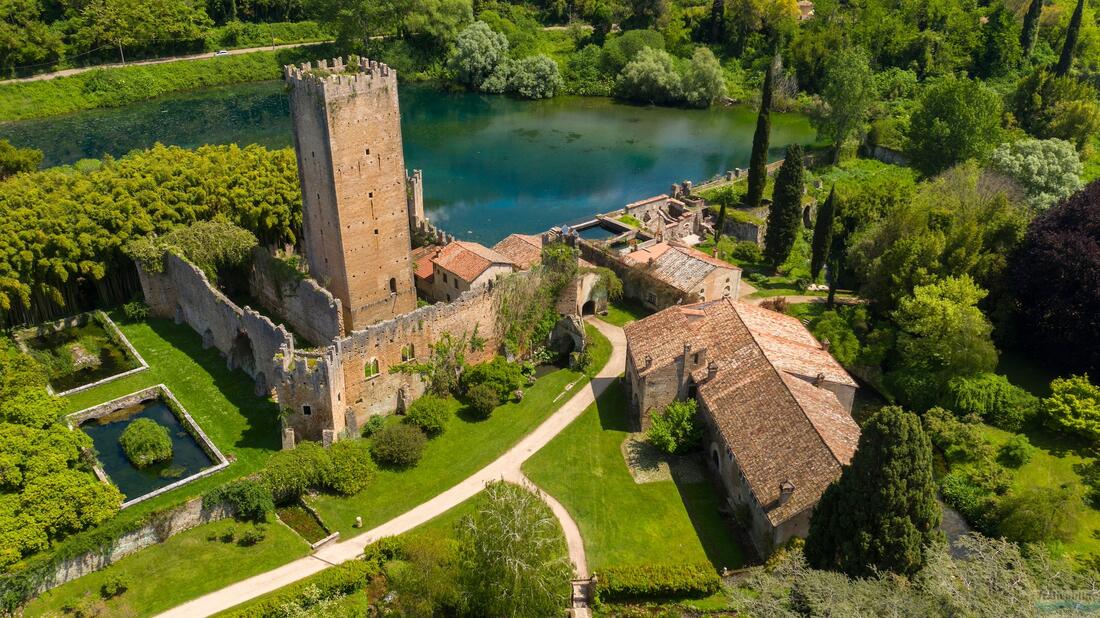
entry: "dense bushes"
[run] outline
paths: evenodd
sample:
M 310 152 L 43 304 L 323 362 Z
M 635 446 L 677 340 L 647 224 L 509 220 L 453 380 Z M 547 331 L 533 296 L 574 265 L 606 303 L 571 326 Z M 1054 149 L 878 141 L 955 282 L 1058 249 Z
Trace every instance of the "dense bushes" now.
M 305 441 L 298 444 L 294 449 L 278 451 L 268 461 L 259 474 L 261 479 L 270 489 L 276 503 L 280 504 L 294 500 L 311 488 L 325 487 L 332 470 L 332 462 L 326 449 L 316 442 Z
M 525 381 L 521 364 L 508 362 L 504 357 L 496 356 L 490 361 L 467 367 L 462 376 L 462 383 L 467 390 L 476 386 L 485 385 L 489 387 L 496 393 L 499 400 L 503 402 L 511 399 L 514 392 L 522 387 Z
M 355 494 L 363 490 L 373 479 L 376 471 L 376 467 L 372 458 L 370 445 L 366 441 L 360 440 L 345 439 L 334 443 L 329 449 L 329 455 L 331 466 L 324 483 L 327 488 L 340 494 L 349 495 Z
M 119 443 L 123 451 L 132 464 L 138 468 L 144 468 L 157 463 L 171 460 L 173 452 L 171 440 L 167 428 L 150 419 L 142 418 L 130 423 L 120 436 Z
M 238 519 L 256 521 L 266 521 L 275 508 L 272 493 L 268 486 L 255 479 L 247 478 L 242 478 L 230 482 L 206 493 L 203 497 L 203 508 L 212 508 L 221 503 L 227 503 Z
M 614 93 L 616 97 L 647 104 L 686 105 L 694 107 L 706 107 L 726 93 L 724 78 L 717 59 L 709 49 L 699 47 L 689 61 L 680 61 L 662 49 L 647 46 L 642 48 L 623 68 L 616 83 Z
M 1051 395 L 1043 400 L 1042 407 L 1048 422 L 1053 428 L 1077 435 L 1092 442 L 1100 442 L 1100 387 L 1091 384 L 1087 375 L 1055 379 L 1051 384 Z
M 398 467 L 406 467 L 415 465 L 420 459 L 427 440 L 423 432 L 416 426 L 405 424 L 393 424 L 385 427 L 373 437 L 371 446 L 373 456 L 378 462 Z
M 685 401 L 675 401 L 666 406 L 661 412 L 652 415 L 650 426 L 646 433 L 647 440 L 656 447 L 668 454 L 682 454 L 700 447 L 703 432 L 703 428 L 696 416 L 696 400 L 690 399 Z
M 650 599 L 665 599 L 683 597 L 705 597 L 719 591 L 721 582 L 713 567 L 708 563 L 687 563 L 683 564 L 629 566 L 614 566 L 605 568 L 596 572 L 597 582 L 595 595 L 598 602 L 626 601 Z
M 451 407 L 446 399 L 430 394 L 425 394 L 411 404 L 404 418 L 404 422 L 416 426 L 429 436 L 435 436 L 443 433 L 452 415 Z
M 986 422 L 1007 431 L 1017 431 L 1037 413 L 1039 402 L 1037 398 L 1021 388 L 1012 385 L 1005 376 L 989 373 L 983 373 L 972 377 L 955 377 L 948 383 L 949 399 L 947 403 L 956 413 L 964 415 L 973 414 L 979 416 Z
M 475 417 L 481 419 L 486 419 L 490 417 L 495 409 L 502 403 L 496 390 L 488 384 L 477 384 L 467 390 L 466 398 Z
M 292 606 L 299 610 L 308 610 L 310 607 L 302 607 L 301 599 L 307 595 L 315 602 L 349 595 L 364 589 L 372 578 L 379 573 L 380 567 L 377 563 L 361 560 L 350 560 L 311 576 L 280 590 L 275 594 L 226 613 L 224 618 L 282 618 L 287 616 L 288 607 Z

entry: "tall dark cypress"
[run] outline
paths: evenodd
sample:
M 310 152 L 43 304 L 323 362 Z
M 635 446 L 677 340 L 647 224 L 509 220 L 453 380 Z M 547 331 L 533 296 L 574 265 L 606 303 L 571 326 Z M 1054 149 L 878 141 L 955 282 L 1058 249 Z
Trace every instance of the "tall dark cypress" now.
M 1028 10 L 1024 18 L 1020 42 L 1025 59 L 1030 57 L 1033 48 L 1036 40 L 1039 27 L 1039 21 L 1041 14 L 1044 0 L 1032 0 Z
M 818 211 L 814 229 L 811 264 L 811 279 L 816 280 L 828 260 L 834 233 L 835 205 L 836 199 L 835 184 L 831 189 L 827 199 Z
M 804 550 L 809 565 L 815 568 L 841 571 L 851 576 L 865 577 L 884 570 L 905 576 L 915 573 L 925 564 L 927 548 L 939 534 L 940 510 L 935 498 L 936 488 L 933 478 L 931 445 L 917 415 L 894 406 L 883 408 L 863 426 L 855 455 L 838 480 L 828 487 L 814 510 Z
M 716 44 L 724 42 L 725 36 L 725 0 L 713 0 L 712 2 L 710 18 L 711 22 L 711 42 Z
M 1053 72 L 1058 76 L 1066 76 L 1072 67 L 1075 51 L 1083 16 L 1084 0 L 1078 0 L 1076 8 L 1072 16 L 1066 32 L 1066 38 L 1062 49 L 1060 59 Z
M 777 70 L 779 57 L 777 53 L 769 65 L 766 73 L 761 95 L 761 102 L 753 142 L 749 165 L 747 184 L 747 191 L 744 202 L 747 207 L 754 208 L 759 206 L 767 181 L 767 159 L 770 136 L 770 111 L 772 103 L 775 74 Z
M 784 161 L 777 175 L 765 235 L 764 256 L 776 267 L 782 264 L 789 256 L 802 226 L 802 199 L 804 188 L 803 152 L 801 146 L 794 144 L 787 147 Z

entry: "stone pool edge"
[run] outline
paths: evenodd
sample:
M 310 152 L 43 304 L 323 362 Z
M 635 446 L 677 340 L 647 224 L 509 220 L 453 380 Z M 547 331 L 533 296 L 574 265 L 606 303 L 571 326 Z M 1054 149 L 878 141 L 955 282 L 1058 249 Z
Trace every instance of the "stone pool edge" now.
M 192 475 L 122 503 L 120 510 L 171 491 L 186 484 L 200 479 L 225 469 L 231 464 L 178 400 L 166 385 L 162 383 L 142 389 L 100 404 L 66 415 L 65 420 L 71 430 L 79 430 L 79 425 L 85 421 L 98 417 L 122 407 L 135 404 L 153 397 L 161 398 L 187 431 L 216 464 Z M 86 456 L 90 461 L 97 477 L 103 482 L 112 483 L 96 457 L 86 451 Z

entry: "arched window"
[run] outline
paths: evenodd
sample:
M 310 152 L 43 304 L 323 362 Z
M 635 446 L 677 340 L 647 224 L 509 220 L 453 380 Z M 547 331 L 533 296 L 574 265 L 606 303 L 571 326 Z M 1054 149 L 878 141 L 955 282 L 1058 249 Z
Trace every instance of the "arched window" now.
M 364 371 L 365 377 L 369 378 L 373 378 L 379 374 L 379 361 L 375 358 L 373 358 L 365 364 Z
M 397 292 L 397 283 L 396 278 L 390 278 L 389 283 L 390 293 L 392 294 L 396 294 Z
M 402 348 L 401 358 L 402 362 L 407 362 L 415 359 L 415 352 L 414 345 L 410 343 L 410 344 Z

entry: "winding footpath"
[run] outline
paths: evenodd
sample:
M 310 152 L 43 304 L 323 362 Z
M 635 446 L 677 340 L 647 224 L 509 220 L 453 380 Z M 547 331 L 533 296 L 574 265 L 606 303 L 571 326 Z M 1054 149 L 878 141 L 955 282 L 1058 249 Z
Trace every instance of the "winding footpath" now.
M 361 556 L 365 547 L 380 538 L 404 533 L 444 513 L 480 492 L 488 481 L 503 479 L 535 488 L 522 472 L 520 466 L 585 411 L 625 370 L 626 340 L 622 329 L 590 317 L 587 321 L 598 329 L 612 343 L 612 353 L 609 360 L 596 376 L 540 425 L 497 459 L 466 479 L 430 500 L 375 528 L 341 542 L 325 546 L 313 554 L 200 597 L 161 614 L 159 618 L 192 618 L 214 614 L 288 585 L 335 565 Z M 583 545 L 578 527 L 563 506 L 544 492 L 538 491 L 561 522 L 577 575 L 583 578 L 589 576 Z

